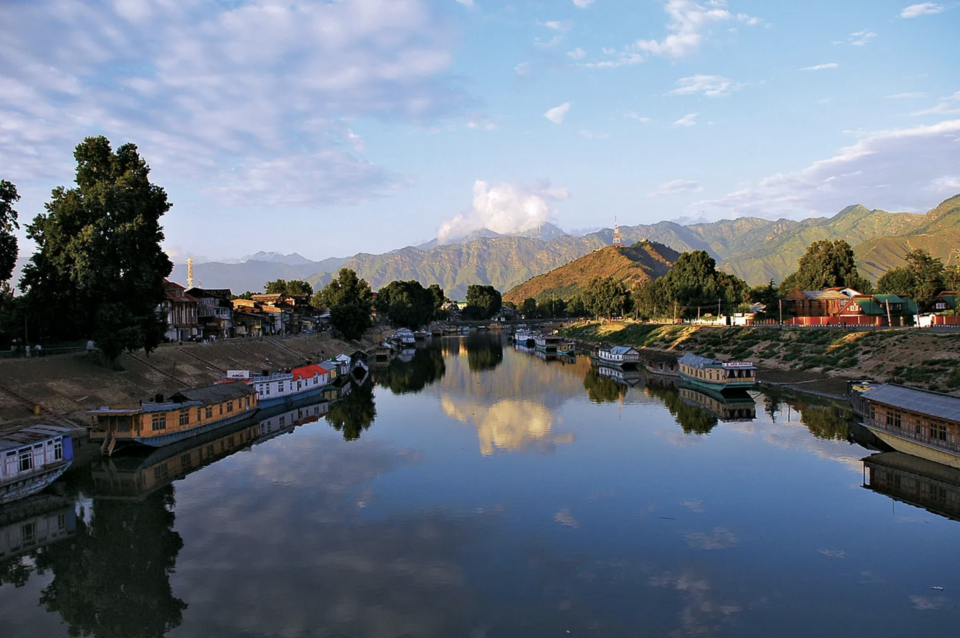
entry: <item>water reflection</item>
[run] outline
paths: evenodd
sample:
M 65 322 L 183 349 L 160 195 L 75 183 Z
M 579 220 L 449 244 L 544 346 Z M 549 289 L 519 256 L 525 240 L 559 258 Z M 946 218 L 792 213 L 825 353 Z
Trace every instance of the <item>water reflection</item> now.
M 675 418 L 685 434 L 705 435 L 710 433 L 719 421 L 718 417 L 702 407 L 684 398 L 681 394 L 680 387 L 670 380 L 649 378 L 644 390 L 648 395 L 658 398 Z
M 451 396 L 445 396 L 440 399 L 444 414 L 463 423 L 472 424 L 477 430 L 481 455 L 488 456 L 498 450 L 523 452 L 534 451 L 545 453 L 553 452 L 558 444 L 569 444 L 575 439 L 572 433 L 553 434 L 554 417 L 553 412 L 541 404 L 531 401 L 506 399 L 491 405 L 473 401 L 455 401 Z
M 960 521 L 960 470 L 923 459 L 898 452 L 885 452 L 864 458 L 864 487 L 902 502 L 921 508 L 940 516 Z
M 443 352 L 439 346 L 431 342 L 410 351 L 411 355 L 408 361 L 398 358 L 394 360 L 386 367 L 375 371 L 375 378 L 377 383 L 390 389 L 391 392 L 397 395 L 420 392 L 428 385 L 435 383 L 442 379 L 446 371 Z
M 356 387 L 343 398 L 331 405 L 329 411 L 325 417 L 328 423 L 338 432 L 342 432 L 345 441 L 354 441 L 358 439 L 363 431 L 368 429 L 373 423 L 377 414 L 374 398 L 372 384 L 368 383 Z
M 0 585 L 7 583 L 21 588 L 33 572 L 32 567 L 24 560 L 24 556 L 54 543 L 59 542 L 74 535 L 76 530 L 76 518 L 75 505 L 72 499 L 46 494 L 32 496 L 0 509 Z
M 175 569 L 178 555 L 183 546 L 181 535 L 173 529 L 175 521 L 173 487 L 168 485 L 158 489 L 140 501 L 95 500 L 89 522 L 81 518 L 76 521 L 76 534 L 68 540 L 44 548 L 36 556 L 37 571 L 52 573 L 52 580 L 42 591 L 40 602 L 48 612 L 57 612 L 67 625 L 71 636 L 95 636 L 99 638 L 159 638 L 180 625 L 187 603 L 173 595 L 169 579 Z

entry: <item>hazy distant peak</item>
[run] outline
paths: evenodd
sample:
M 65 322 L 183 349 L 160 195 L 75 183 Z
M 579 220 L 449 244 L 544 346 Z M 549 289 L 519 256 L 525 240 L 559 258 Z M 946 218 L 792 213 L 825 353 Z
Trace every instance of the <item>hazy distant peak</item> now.
M 275 252 L 260 251 L 252 255 L 247 256 L 242 260 L 247 261 L 256 261 L 274 263 L 280 263 L 293 266 L 308 264 L 313 262 L 308 259 L 295 252 L 287 255 Z

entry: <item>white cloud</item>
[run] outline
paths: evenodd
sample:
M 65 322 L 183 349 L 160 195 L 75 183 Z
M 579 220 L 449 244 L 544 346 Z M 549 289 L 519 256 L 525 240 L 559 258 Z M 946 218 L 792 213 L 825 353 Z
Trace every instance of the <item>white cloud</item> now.
M 721 217 L 758 216 L 769 218 L 831 215 L 852 203 L 883 207 L 889 210 L 916 210 L 937 203 L 937 199 L 957 194 L 953 180 L 957 172 L 957 157 L 960 150 L 960 118 L 928 126 L 880 131 L 864 135 L 858 142 L 841 150 L 833 157 L 816 162 L 801 170 L 773 175 L 755 185 L 714 200 L 701 201 L 690 205 L 687 209 Z
M 839 68 L 839 64 L 831 62 L 832 63 L 828 63 L 807 67 L 801 68 L 800 71 L 813 71 Z
M 649 193 L 649 197 L 656 198 L 691 193 L 702 192 L 704 189 L 698 182 L 689 180 L 678 179 L 663 184 L 657 189 Z
M 948 8 L 943 5 L 931 2 L 926 2 L 908 6 L 901 11 L 900 16 L 902 18 L 914 18 L 923 15 L 929 15 L 938 14 L 946 10 Z
M 922 92 L 908 92 L 906 93 L 902 93 L 886 96 L 886 99 L 905 99 L 922 98 L 927 97 L 927 94 Z
M 454 42 L 442 13 L 426 0 L 345 0 L 341 2 L 292 5 L 272 2 L 216 3 L 187 0 L 175 2 L 102 2 L 60 3 L 56 11 L 36 3 L 3 4 L 3 22 L 19 25 L 0 39 L 0 59 L 6 60 L 0 90 L 0 164 L 12 167 L 8 179 L 66 182 L 72 173 L 72 148 L 87 135 L 105 134 L 115 143 L 136 142 L 160 183 L 173 177 L 210 186 L 208 192 L 251 205 L 315 205 L 364 201 L 403 182 L 399 177 L 356 157 L 363 143 L 356 131 L 367 118 L 396 118 L 410 122 L 429 122 L 459 110 L 464 100 L 448 83 Z M 241 194 L 230 193 L 226 185 L 237 185 Z M 280 178 L 279 183 L 266 181 L 268 174 Z
M 569 199 L 569 194 L 566 189 L 551 189 L 548 180 L 531 185 L 506 183 L 491 185 L 487 181 L 477 180 L 474 185 L 472 208 L 468 213 L 458 215 L 442 223 L 438 231 L 438 238 L 441 243 L 447 243 L 461 238 L 475 231 L 485 228 L 501 234 L 517 233 L 535 229 L 550 221 L 555 215 L 548 202 Z
M 528 75 L 531 71 L 531 64 L 528 62 L 523 62 L 518 64 L 514 67 L 514 71 L 520 75 Z
M 676 126 L 690 127 L 697 125 L 696 119 L 699 113 L 690 113 L 675 121 L 672 123 Z
M 857 32 L 851 34 L 850 38 L 852 46 L 864 46 L 878 35 L 875 33 L 864 30 Z
M 590 6 L 596 0 L 573 0 L 573 2 L 578 8 L 584 9 Z
M 740 87 L 740 85 L 725 77 L 713 75 L 697 75 L 683 78 L 677 81 L 678 87 L 668 93 L 672 95 L 687 95 L 701 93 L 709 97 L 717 97 L 726 96 Z
M 543 23 L 543 26 L 553 30 L 562 31 L 567 31 L 571 28 L 571 24 L 566 21 L 548 21 Z
M 579 60 L 586 56 L 586 52 L 580 47 L 566 53 L 571 58 L 575 60 Z
M 950 115 L 960 113 L 960 91 L 956 91 L 953 95 L 941 98 L 936 106 L 912 113 L 913 116 L 938 115 L 942 115 L 946 114 Z
M 474 0 L 456 0 L 456 2 L 468 7 L 473 7 L 474 5 Z
M 644 123 L 649 123 L 653 120 L 650 118 L 645 116 L 641 116 L 641 115 L 635 112 L 624 112 L 624 117 L 628 119 L 633 119 L 639 122 Z
M 550 109 L 543 116 L 555 124 L 562 124 L 563 121 L 571 106 L 571 102 L 567 102 Z

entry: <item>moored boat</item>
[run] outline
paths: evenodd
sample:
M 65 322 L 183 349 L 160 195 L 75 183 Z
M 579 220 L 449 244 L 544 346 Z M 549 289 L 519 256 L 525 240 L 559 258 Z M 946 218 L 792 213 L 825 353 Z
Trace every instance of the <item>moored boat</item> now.
M 608 366 L 616 367 L 627 370 L 637 369 L 641 363 L 640 354 L 636 349 L 628 346 L 615 346 L 611 347 L 601 347 L 596 350 L 592 356 L 592 360 L 596 363 Z
M 180 391 L 165 400 L 160 394 L 154 402 L 142 402 L 136 406 L 106 406 L 87 412 L 95 419 L 90 431 L 90 440 L 101 441 L 101 451 L 111 455 L 118 443 L 137 443 L 153 447 L 159 447 L 201 434 L 247 418 L 259 409 L 257 393 L 254 387 L 242 382 L 216 384 Z
M 678 359 L 678 369 L 680 377 L 689 383 L 715 390 L 721 390 L 737 388 L 744 389 L 756 387 L 756 366 L 749 362 L 723 362 L 689 353 Z
M 562 340 L 559 336 L 551 335 L 546 335 L 540 334 L 535 337 L 535 344 L 537 349 L 543 352 L 551 354 L 555 354 Z
M 246 383 L 256 390 L 259 408 L 265 408 L 289 403 L 320 394 L 325 386 L 332 382 L 333 370 L 337 369 L 337 362 L 324 362 L 328 365 L 318 364 L 310 364 L 292 368 L 288 371 L 257 375 L 245 370 L 229 370 L 225 381 Z
M 396 332 L 396 337 L 399 343 L 404 346 L 411 345 L 415 344 L 416 338 L 413 332 L 406 328 L 401 328 Z
M 425 341 L 430 335 L 430 333 L 424 330 L 419 330 L 414 332 L 415 340 L 420 341 Z
M 35 425 L 4 434 L 0 438 L 0 505 L 12 502 L 39 492 L 61 476 L 73 462 L 73 452 L 71 430 L 63 426 Z

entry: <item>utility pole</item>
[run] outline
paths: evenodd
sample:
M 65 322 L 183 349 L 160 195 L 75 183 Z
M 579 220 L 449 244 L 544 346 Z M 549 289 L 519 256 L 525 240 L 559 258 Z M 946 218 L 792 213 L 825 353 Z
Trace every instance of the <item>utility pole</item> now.
M 782 316 L 782 298 L 778 300 L 779 302 L 779 321 L 782 328 L 783 321 Z
M 890 303 L 888 298 L 886 301 L 886 307 L 888 318 L 888 326 L 891 330 L 892 328 L 892 321 L 890 309 Z

